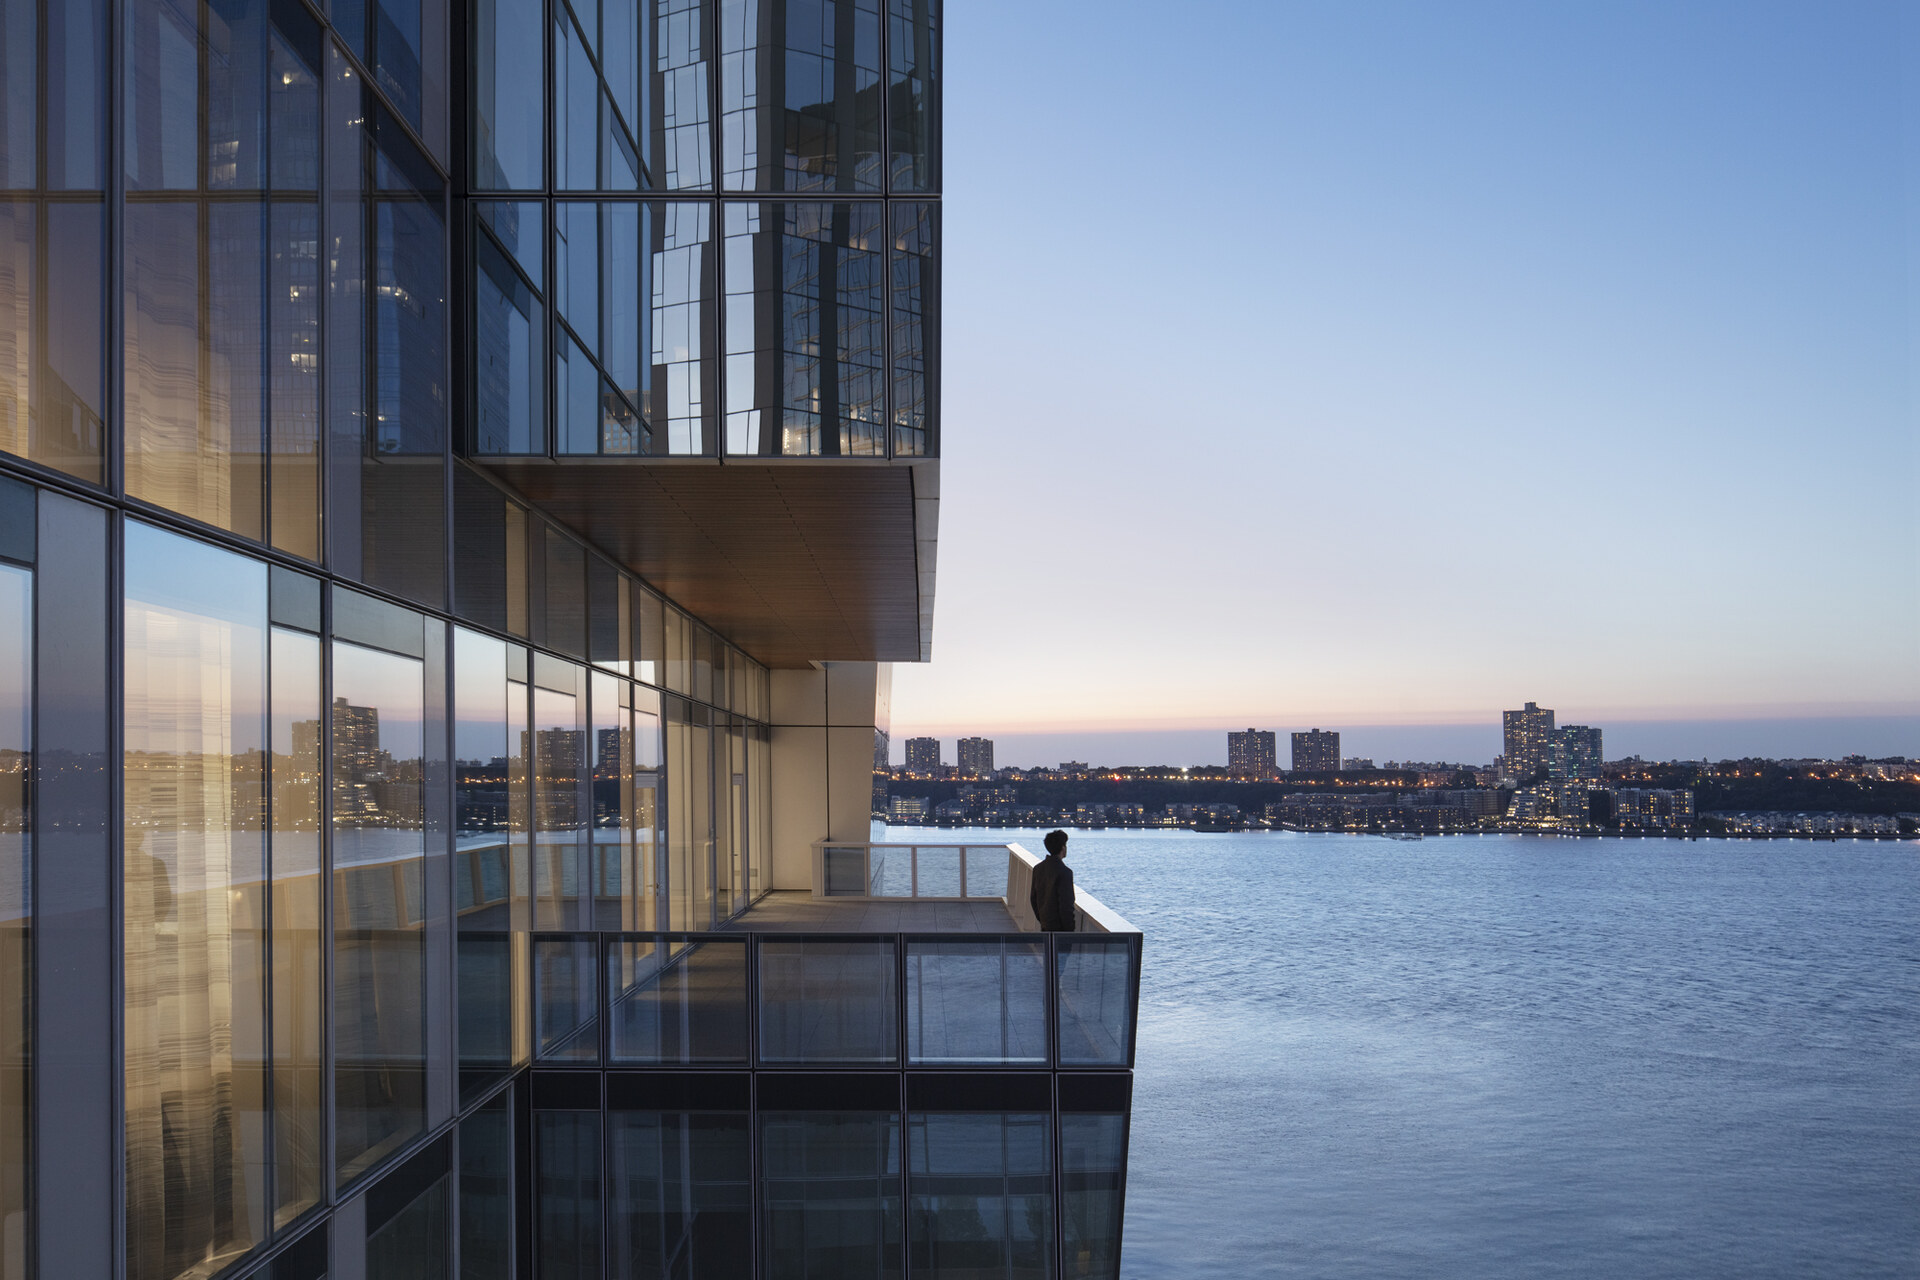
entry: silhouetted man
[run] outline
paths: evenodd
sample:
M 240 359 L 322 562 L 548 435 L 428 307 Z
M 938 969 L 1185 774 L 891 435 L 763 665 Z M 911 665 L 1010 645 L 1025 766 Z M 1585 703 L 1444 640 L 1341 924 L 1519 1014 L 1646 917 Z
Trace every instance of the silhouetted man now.
M 1030 904 L 1041 931 L 1074 932 L 1076 925 L 1072 871 L 1064 863 L 1068 836 L 1063 830 L 1053 830 L 1043 840 L 1049 855 L 1031 871 Z

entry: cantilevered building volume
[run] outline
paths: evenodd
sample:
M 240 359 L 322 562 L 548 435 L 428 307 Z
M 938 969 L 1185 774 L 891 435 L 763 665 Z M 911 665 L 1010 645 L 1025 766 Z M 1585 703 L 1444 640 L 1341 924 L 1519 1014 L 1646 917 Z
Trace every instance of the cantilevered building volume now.
M 1117 1276 L 1140 935 L 1083 890 L 1078 933 L 1042 935 L 1023 904 L 1031 855 L 1017 846 L 887 846 L 870 835 L 893 663 L 930 657 L 940 464 L 940 11 L 937 0 L 401 0 L 337 1 L 9 0 L 4 28 L 6 197 L 0 203 L 0 438 L 0 1279 L 712 1277 Z

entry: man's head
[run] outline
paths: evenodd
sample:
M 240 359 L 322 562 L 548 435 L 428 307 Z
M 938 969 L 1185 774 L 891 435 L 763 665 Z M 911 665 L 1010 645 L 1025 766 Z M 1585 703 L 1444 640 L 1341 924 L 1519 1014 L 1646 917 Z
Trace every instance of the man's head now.
M 1055 830 L 1048 833 L 1044 838 L 1044 846 L 1050 855 L 1059 856 L 1064 856 L 1068 841 L 1068 834 L 1062 830 Z

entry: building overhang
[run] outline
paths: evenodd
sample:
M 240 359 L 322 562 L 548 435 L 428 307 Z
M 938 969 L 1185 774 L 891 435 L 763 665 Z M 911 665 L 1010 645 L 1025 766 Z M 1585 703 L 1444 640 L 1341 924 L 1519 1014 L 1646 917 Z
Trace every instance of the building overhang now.
M 473 460 L 770 668 L 796 668 L 817 661 L 922 661 L 930 657 L 939 461 L 591 459 L 488 458 Z

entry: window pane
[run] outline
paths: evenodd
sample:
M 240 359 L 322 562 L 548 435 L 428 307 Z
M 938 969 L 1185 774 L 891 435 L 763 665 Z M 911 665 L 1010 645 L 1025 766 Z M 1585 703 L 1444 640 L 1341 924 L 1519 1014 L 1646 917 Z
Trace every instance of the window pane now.
M 586 816 L 582 801 L 586 755 L 584 730 L 578 698 L 547 688 L 534 689 L 535 929 L 547 930 L 565 929 L 580 923 L 577 908 L 582 888 L 580 865 Z
M 420 661 L 336 640 L 333 653 L 333 849 L 336 1166 L 342 1184 L 375 1163 L 424 1127 L 423 881 L 425 854 L 423 800 L 424 668 Z
M 898 1017 L 896 1005 L 895 944 L 892 938 L 850 940 L 767 937 L 760 942 L 760 1060 L 765 1063 L 891 1063 L 898 1060 Z
M 449 1177 L 443 1174 L 388 1221 L 370 1232 L 366 1242 L 366 1280 L 443 1280 L 447 1276 L 450 1239 L 449 1204 Z
M 590 870 L 595 928 L 615 929 L 634 916 L 628 899 L 627 871 L 632 859 L 633 835 L 630 819 L 634 775 L 632 733 L 628 709 L 621 704 L 625 683 L 598 671 L 590 674 L 591 691 L 592 735 L 590 846 Z
M 893 331 L 892 394 L 893 449 L 896 456 L 922 456 L 934 453 L 939 397 L 939 280 L 936 235 L 939 212 L 937 205 L 901 202 L 893 205 L 890 280 Z
M 880 204 L 783 202 L 726 205 L 727 452 L 768 456 L 878 456 L 884 454 L 883 415 L 882 252 L 885 246 Z
M 539 1274 L 542 1280 L 600 1280 L 600 1232 L 601 1124 L 598 1112 L 547 1111 L 535 1114 Z
M 952 1280 L 989 1276 L 1011 1280 L 1049 1280 L 1053 1253 L 1050 1118 L 1045 1114 L 913 1114 L 908 1118 L 910 1259 L 913 1276 Z
M 699 940 L 658 935 L 614 942 L 608 956 L 608 994 L 611 1013 L 611 1058 L 614 1062 L 649 1064 L 742 1063 L 747 1060 L 746 940 Z
M 33 574 L 16 566 L 0 565 L 0 1280 L 27 1280 L 24 1263 L 29 1254 L 30 1189 L 28 1084 L 30 1079 L 31 835 L 27 782 L 31 761 L 31 635 Z
M 721 12 L 723 176 L 727 190 L 836 192 L 880 189 L 880 18 L 877 0 L 763 0 L 757 4 L 725 4 Z M 769 44 L 769 31 L 784 31 L 784 47 Z M 770 25 L 754 21 L 766 8 Z
M 536 938 L 533 945 L 536 1054 L 542 1061 L 593 1062 L 599 1060 L 597 1004 L 597 967 L 595 938 L 590 936 Z
M 740 1114 L 705 1114 L 681 1112 L 636 1112 L 610 1115 L 612 1194 L 610 1203 L 613 1274 L 638 1280 L 733 1280 L 752 1275 L 751 1190 L 748 1117 Z
M 535 294 L 488 235 L 476 236 L 475 299 L 475 371 L 477 399 L 476 448 L 479 454 L 536 454 L 545 452 L 544 311 Z
M 1042 1064 L 1046 1062 L 1045 944 L 1037 940 L 948 940 L 912 939 L 907 946 L 908 1053 L 911 1064 L 1007 1063 Z
M 888 0 L 889 35 L 890 183 L 893 191 L 938 191 L 941 185 L 938 164 L 940 117 L 941 0 Z
M 891 1113 L 767 1113 L 761 1117 L 766 1274 L 773 1280 L 832 1277 L 836 1280 L 887 1280 L 901 1275 L 900 1119 Z
M 514 1271 L 510 1225 L 514 1214 L 511 1092 L 503 1092 L 460 1124 L 460 1252 L 462 1280 L 511 1280 Z
M 198 542 L 131 522 L 126 526 L 125 679 L 125 1063 L 128 1275 L 143 1280 L 214 1270 L 266 1237 L 268 1231 L 266 1115 L 266 1020 L 264 756 L 268 738 L 267 567 Z
M 276 1184 L 276 1225 L 289 1221 L 324 1195 L 326 1163 L 322 1108 L 324 1046 L 321 845 L 321 644 L 315 636 L 275 627 L 271 632 L 271 862 L 273 893 L 273 1039 Z
M 1064 1254 L 1067 1274 L 1092 1280 L 1118 1280 L 1126 1158 L 1126 1116 L 1122 1114 L 1063 1114 L 1060 1118 Z
M 457 921 L 458 1042 L 463 1096 L 469 1097 L 505 1076 L 513 1064 L 515 1011 L 524 1008 L 520 984 L 515 982 L 514 906 L 517 898 L 524 907 L 525 888 L 515 883 L 511 817 L 512 763 L 509 740 L 509 691 L 516 690 L 524 718 L 525 685 L 507 681 L 507 644 L 464 629 L 455 628 L 455 886 L 453 898 Z
M 710 190 L 712 186 L 712 157 L 709 88 L 711 50 L 708 37 L 712 6 L 703 0 L 647 0 L 653 26 L 647 165 L 656 187 L 668 190 Z
M 1106 940 L 1062 937 L 1057 941 L 1059 1051 L 1061 1065 L 1129 1065 L 1134 995 L 1133 949 L 1130 941 L 1120 938 Z
M 475 70 L 474 103 L 475 189 L 541 189 L 544 185 L 544 121 L 542 83 L 542 6 L 539 0 L 477 0 L 473 20 Z
M 104 382 L 104 293 L 105 224 L 102 206 L 95 202 L 58 204 L 17 200 L 0 202 L 0 450 L 47 465 L 91 483 L 102 482 Z M 9 16 L 26 5 L 8 5 Z

